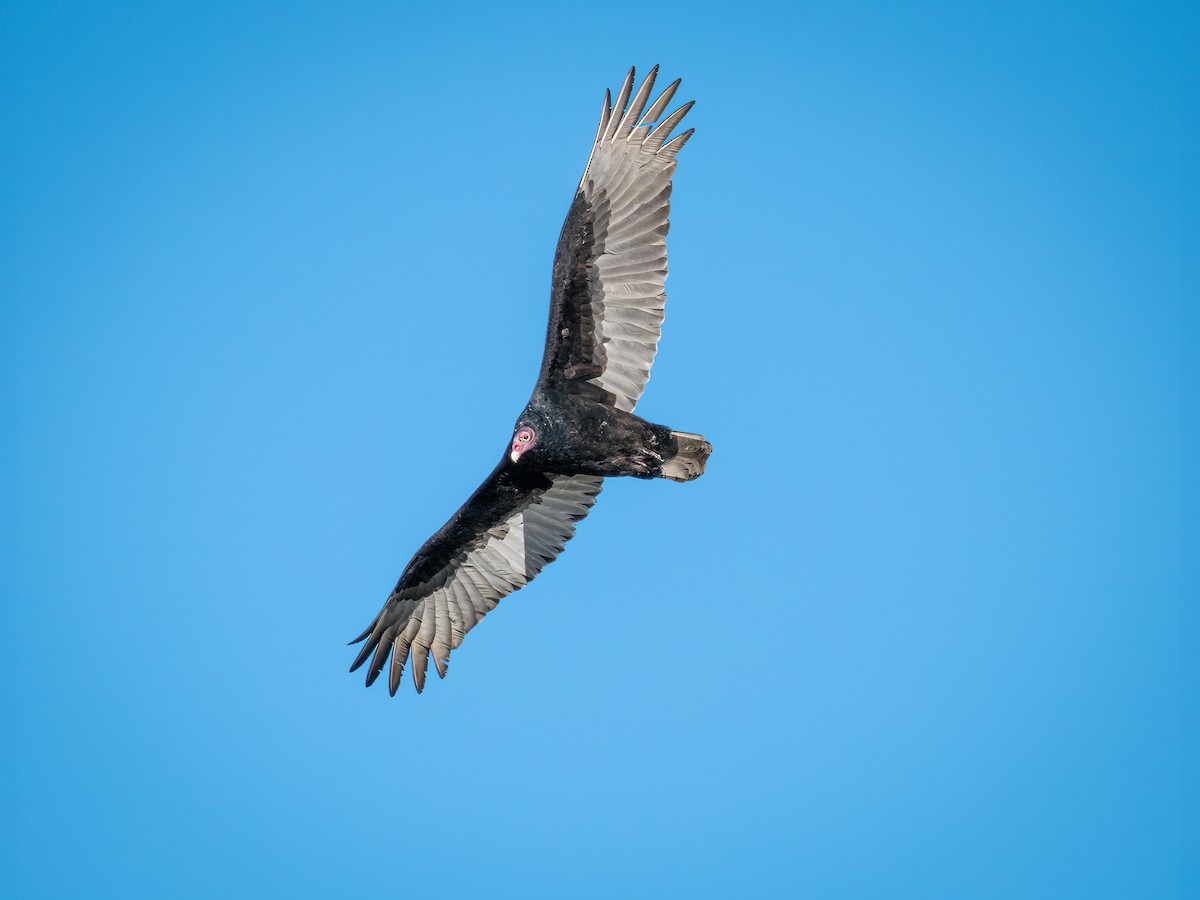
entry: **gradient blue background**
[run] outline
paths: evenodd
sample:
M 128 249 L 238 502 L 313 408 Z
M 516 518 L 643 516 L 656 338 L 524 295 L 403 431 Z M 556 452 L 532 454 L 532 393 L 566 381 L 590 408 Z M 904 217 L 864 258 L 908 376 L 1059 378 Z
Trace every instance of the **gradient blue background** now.
M 1197 314 L 1197 19 L 1180 4 L 1044 3 L 604 6 L 129 5 L 6 3 L 0 16 L 0 254 L 3 512 L 4 892 L 11 896 L 499 896 L 1176 897 L 1197 895 Z M 410 554 L 465 498 L 501 454 L 540 362 L 552 245 L 590 145 L 604 87 L 657 61 L 698 103 L 676 181 L 667 327 L 642 414 L 711 437 L 716 449 L 706 477 L 693 485 L 612 481 L 563 558 L 478 628 L 424 695 L 363 690 L 344 643 L 370 621 Z

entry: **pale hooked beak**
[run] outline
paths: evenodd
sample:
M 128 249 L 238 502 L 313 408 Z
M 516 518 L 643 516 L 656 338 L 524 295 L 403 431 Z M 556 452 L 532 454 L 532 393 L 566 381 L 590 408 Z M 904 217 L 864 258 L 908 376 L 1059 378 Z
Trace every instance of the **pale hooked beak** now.
M 528 444 L 521 444 L 515 437 L 511 446 L 510 458 L 513 463 L 517 463 L 523 451 L 527 448 Z

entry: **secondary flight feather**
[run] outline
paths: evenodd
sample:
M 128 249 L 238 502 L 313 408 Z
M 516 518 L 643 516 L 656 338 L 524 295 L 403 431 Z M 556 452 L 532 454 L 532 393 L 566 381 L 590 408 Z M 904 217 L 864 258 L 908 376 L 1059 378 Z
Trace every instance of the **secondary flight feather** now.
M 554 258 L 546 345 L 538 380 L 495 469 L 450 520 L 417 551 L 375 619 L 353 643 L 365 641 L 350 671 L 365 665 L 368 687 L 387 667 L 389 692 L 394 696 L 408 661 L 417 692 L 423 691 L 430 658 L 443 678 L 452 652 L 502 598 L 526 585 L 561 552 L 595 502 L 605 477 L 624 476 L 690 481 L 703 474 L 712 446 L 701 436 L 650 423 L 632 413 L 649 379 L 664 316 L 670 200 L 676 157 L 695 129 L 672 135 L 693 104 L 688 101 L 663 118 L 681 82 L 673 81 L 650 103 L 658 70 L 657 65 L 634 92 L 635 74 L 631 67 L 614 102 L 607 90 L 590 156 L 562 228 Z

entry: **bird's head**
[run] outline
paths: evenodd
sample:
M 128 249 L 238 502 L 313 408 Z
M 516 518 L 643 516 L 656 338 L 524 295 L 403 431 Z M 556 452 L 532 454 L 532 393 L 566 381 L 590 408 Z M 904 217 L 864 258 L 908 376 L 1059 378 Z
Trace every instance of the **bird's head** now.
M 523 454 L 534 448 L 537 444 L 538 434 L 534 426 L 529 423 L 519 422 L 514 433 L 509 454 L 512 463 L 518 463 Z
M 558 435 L 561 429 L 557 426 L 554 413 L 539 399 L 532 400 L 522 412 L 513 429 L 508 458 L 512 464 L 533 463 L 538 468 L 544 468 L 552 463 L 560 443 Z

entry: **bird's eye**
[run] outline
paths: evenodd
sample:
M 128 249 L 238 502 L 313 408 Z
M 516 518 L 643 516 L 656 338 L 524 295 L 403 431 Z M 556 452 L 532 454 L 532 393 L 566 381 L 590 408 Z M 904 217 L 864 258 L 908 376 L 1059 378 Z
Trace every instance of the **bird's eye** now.
M 518 435 L 518 440 L 522 443 L 527 443 L 531 440 L 532 434 L 527 430 L 522 430 Z

